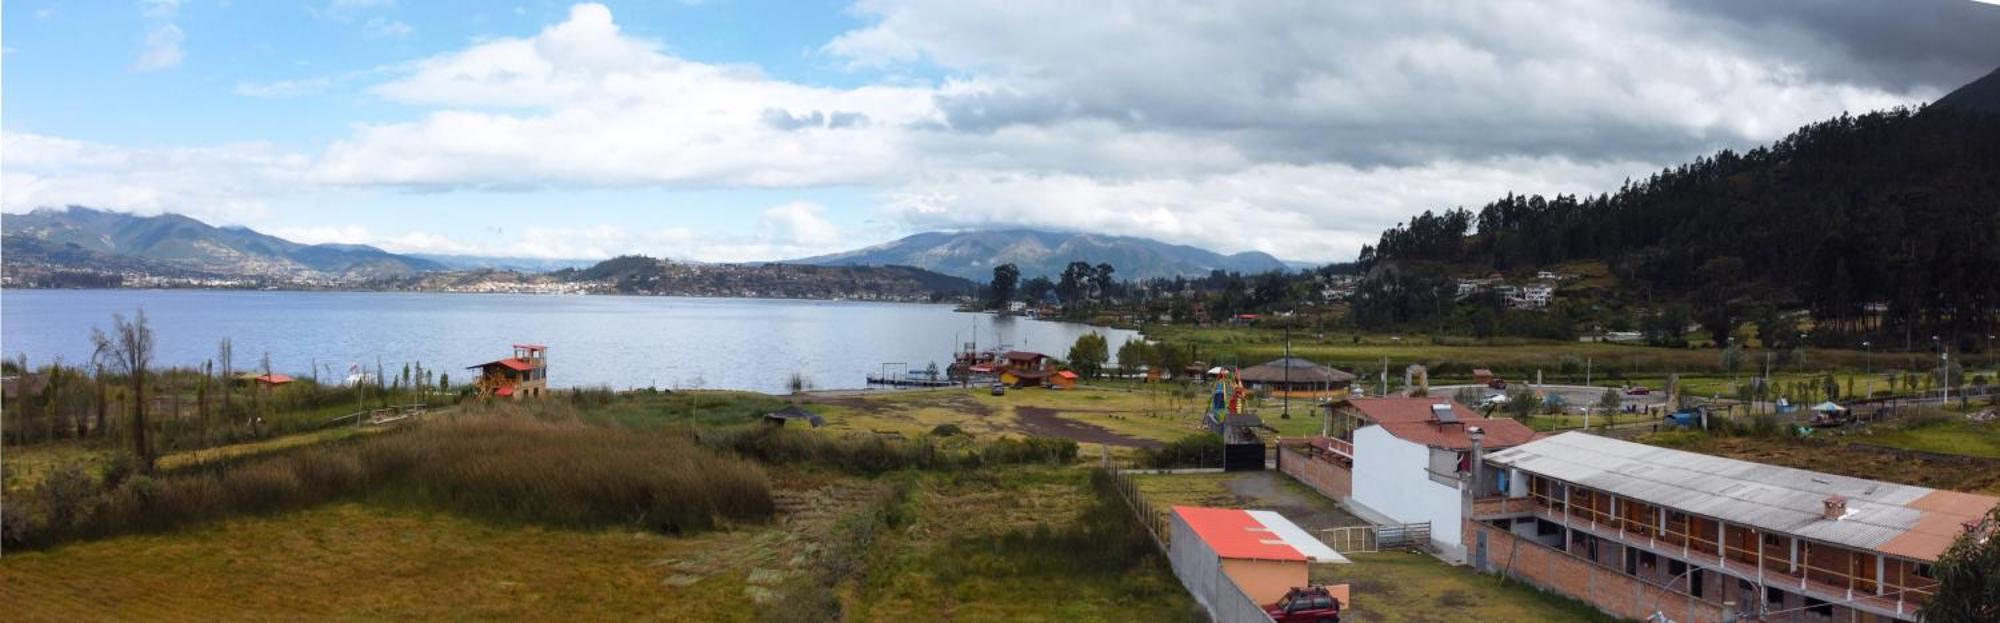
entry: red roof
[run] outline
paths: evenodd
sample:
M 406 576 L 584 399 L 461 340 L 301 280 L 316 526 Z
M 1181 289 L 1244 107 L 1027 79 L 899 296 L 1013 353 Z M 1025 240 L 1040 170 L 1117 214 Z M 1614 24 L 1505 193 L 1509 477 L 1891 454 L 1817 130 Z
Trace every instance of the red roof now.
M 483 368 L 491 366 L 503 366 L 518 371 L 527 371 L 533 368 L 533 365 L 527 361 L 522 359 L 512 357 L 504 359 L 472 366 L 470 368 Z
M 1065 370 L 1057 373 L 1057 376 L 1067 379 L 1075 380 L 1079 376 L 1072 371 Z
M 1462 424 L 1442 424 L 1431 422 L 1387 422 L 1379 424 L 1389 434 L 1403 440 L 1427 446 L 1457 450 L 1469 449 L 1472 445 L 1466 431 L 1467 427 L 1479 427 L 1485 432 L 1481 447 L 1493 450 L 1521 445 L 1535 439 L 1537 434 L 1526 426 L 1512 419 L 1491 419 L 1475 417 L 1462 420 Z
M 1479 414 L 1449 398 L 1427 397 L 1386 397 L 1382 398 L 1366 398 L 1349 400 L 1347 404 L 1359 412 L 1367 420 L 1377 423 L 1402 422 L 1428 422 L 1435 419 L 1432 405 L 1448 404 L 1460 420 L 1480 419 Z
M 274 373 L 253 377 L 255 381 L 273 385 L 280 385 L 289 383 L 294 381 L 294 378 L 287 375 Z
M 1034 361 L 1048 357 L 1044 354 L 1028 351 L 1011 351 L 1005 354 L 1005 358 L 1010 361 Z
M 508 397 L 514 395 L 514 388 L 510 386 L 500 388 L 494 393 L 498 396 L 503 397 Z
M 1173 506 L 1172 511 L 1183 519 L 1202 541 L 1223 558 L 1286 561 L 1308 561 L 1306 557 L 1245 510 L 1178 506 Z

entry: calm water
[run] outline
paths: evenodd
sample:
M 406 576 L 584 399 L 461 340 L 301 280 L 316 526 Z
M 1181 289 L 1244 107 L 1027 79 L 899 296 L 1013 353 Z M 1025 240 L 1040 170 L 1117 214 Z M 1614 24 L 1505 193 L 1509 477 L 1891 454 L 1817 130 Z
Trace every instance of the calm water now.
M 997 336 L 1015 348 L 1064 355 L 1075 338 L 1093 330 L 1106 334 L 1113 351 L 1134 332 L 952 311 L 951 306 L 881 303 L 660 297 L 300 292 L 95 290 L 8 290 L 0 293 L 0 351 L 10 358 L 25 354 L 34 366 L 58 357 L 69 363 L 88 360 L 92 327 L 108 327 L 114 311 L 129 314 L 143 306 L 156 337 L 156 364 L 193 365 L 215 357 L 219 339 L 233 339 L 237 369 L 252 368 L 266 351 L 279 372 L 306 373 L 318 362 L 322 381 L 343 378 L 350 363 L 373 368 L 378 359 L 393 376 L 406 361 L 449 372 L 458 381 L 472 378 L 464 367 L 508 356 L 513 342 L 549 345 L 551 385 L 739 389 L 782 392 L 793 372 L 803 373 L 817 389 L 858 388 L 885 363 L 900 362 L 918 370 L 935 361 L 941 369 L 950 363 L 955 340 L 970 340 L 976 328 L 981 347 L 993 345 Z

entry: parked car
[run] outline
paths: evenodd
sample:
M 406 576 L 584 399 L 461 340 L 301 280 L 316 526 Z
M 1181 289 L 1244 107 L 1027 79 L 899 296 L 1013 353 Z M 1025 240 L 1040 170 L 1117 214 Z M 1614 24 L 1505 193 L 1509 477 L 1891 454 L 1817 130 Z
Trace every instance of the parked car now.
M 1000 382 L 996 382 L 991 385 L 990 391 L 991 395 L 998 396 L 1004 395 L 1006 391 L 1006 385 Z
M 1648 395 L 1652 392 L 1650 389 L 1644 386 L 1633 386 L 1625 390 L 1625 394 L 1631 396 L 1641 396 Z
M 1507 389 L 1508 383 L 1503 379 L 1496 378 L 1490 381 L 1487 385 L 1490 389 L 1501 390 Z
M 1266 612 L 1276 623 L 1339 623 L 1342 604 L 1325 587 L 1319 586 L 1293 588 L 1276 603 L 1265 607 Z

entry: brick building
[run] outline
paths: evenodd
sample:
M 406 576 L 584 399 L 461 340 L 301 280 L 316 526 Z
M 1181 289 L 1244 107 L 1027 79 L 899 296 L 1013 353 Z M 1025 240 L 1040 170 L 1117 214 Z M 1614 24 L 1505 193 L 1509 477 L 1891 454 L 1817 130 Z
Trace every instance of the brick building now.
M 1929 567 L 1960 533 L 1992 527 L 1977 523 L 2000 499 L 1754 463 L 1570 432 L 1486 454 L 1464 535 L 1472 563 L 1484 571 L 1505 573 L 1588 602 L 1615 616 L 1641 620 L 1658 613 L 1682 622 L 1720 621 L 1727 606 L 1747 620 L 1782 622 L 1916 621 L 1914 612 L 1935 589 Z

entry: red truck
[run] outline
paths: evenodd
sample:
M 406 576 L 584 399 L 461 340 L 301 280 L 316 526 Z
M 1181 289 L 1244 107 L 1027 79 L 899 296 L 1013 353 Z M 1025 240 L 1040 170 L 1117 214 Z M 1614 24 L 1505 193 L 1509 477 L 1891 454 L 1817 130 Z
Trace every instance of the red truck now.
M 1276 603 L 1265 607 L 1266 612 L 1276 623 L 1339 623 L 1342 603 L 1327 588 L 1319 586 L 1302 588 L 1293 588 Z

